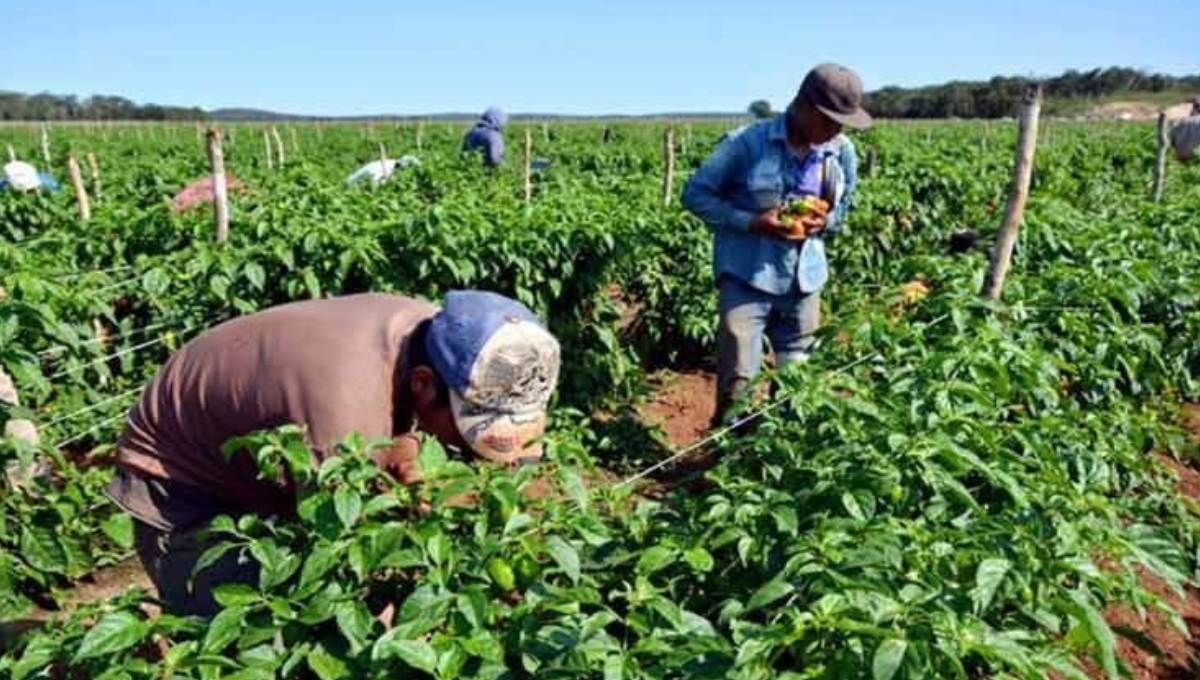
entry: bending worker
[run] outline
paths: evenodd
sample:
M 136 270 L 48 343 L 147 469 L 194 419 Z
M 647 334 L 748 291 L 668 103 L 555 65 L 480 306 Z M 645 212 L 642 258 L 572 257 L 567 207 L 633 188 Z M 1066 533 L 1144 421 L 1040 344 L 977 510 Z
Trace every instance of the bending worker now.
M 304 426 L 317 461 L 336 453 L 336 444 L 355 431 L 368 439 L 390 436 L 394 445 L 374 452 L 375 462 L 405 483 L 417 479 L 418 429 L 437 438 L 443 445 L 473 452 L 478 458 L 504 465 L 538 460 L 547 404 L 557 383 L 560 359 L 559 344 L 532 312 L 516 301 L 485 291 L 449 292 L 441 309 L 419 300 L 383 294 L 367 294 L 292 303 L 228 321 L 191 340 L 165 363 L 132 410 L 117 447 L 118 472 L 105 492 L 134 518 L 136 549 L 168 612 L 210 616 L 218 610 L 211 591 L 222 583 L 255 583 L 259 568 L 243 553 L 232 551 L 196 575 L 194 587 L 188 586 L 198 559 L 207 547 L 202 533 L 219 514 L 295 515 L 295 488 L 261 479 L 249 454 L 240 451 L 227 459 L 221 448 L 230 439 L 291 423 Z

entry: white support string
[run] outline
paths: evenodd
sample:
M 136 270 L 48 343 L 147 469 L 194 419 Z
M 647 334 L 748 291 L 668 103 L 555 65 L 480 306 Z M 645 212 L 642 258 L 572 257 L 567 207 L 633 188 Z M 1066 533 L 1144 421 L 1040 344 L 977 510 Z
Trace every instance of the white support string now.
M 128 414 L 122 414 L 108 418 L 104 420 L 83 432 L 60 442 L 56 444 L 55 448 L 61 449 L 71 444 L 82 440 L 105 427 L 126 418 Z
M 91 366 L 101 363 L 163 343 L 167 342 L 167 337 L 165 335 L 152 340 L 141 343 L 111 354 L 101 357 L 95 359 L 71 368 L 65 369 L 51 376 L 49 380 L 53 380 L 79 372 Z M 185 335 L 202 324 L 197 323 L 189 326 L 181 331 L 179 335 Z
M 788 402 L 792 397 L 788 395 L 777 399 L 721 428 L 702 439 L 684 448 L 617 484 L 613 488 L 619 488 L 639 480 L 667 466 L 694 451 L 730 433 Z M 863 363 L 882 356 L 880 351 L 873 351 L 839 368 L 828 372 L 825 376 L 830 377 L 844 373 Z M 926 330 L 935 326 L 950 318 L 948 314 L 937 318 L 924 326 Z
M 790 400 L 791 396 L 784 396 L 736 420 L 732 423 L 712 433 L 706 437 L 680 450 L 669 457 L 662 460 L 617 484 L 615 488 L 619 488 L 643 478 L 667 466 L 694 451 L 720 438 L 775 409 Z M 858 365 L 879 356 L 881 354 L 877 351 L 864 356 L 828 375 L 833 375 Z
M 88 412 L 96 410 L 110 403 L 116 402 L 138 394 L 142 391 L 143 387 L 138 387 L 120 394 L 109 397 L 101 401 L 68 414 L 60 416 L 44 424 L 43 427 L 48 428 L 71 419 Z
M 176 321 L 165 321 L 159 323 L 133 329 L 128 332 L 115 334 L 105 337 L 97 338 L 81 341 L 75 345 L 71 346 L 65 345 L 57 345 L 41 351 L 37 354 L 41 358 L 51 357 L 50 356 L 75 347 L 84 347 L 89 345 L 109 343 L 122 338 L 127 338 L 171 326 L 175 325 Z
M 123 265 L 107 268 L 88 270 L 76 270 L 57 272 L 33 271 L 26 271 L 11 273 L 10 276 L 37 276 L 45 278 L 73 279 L 91 275 L 113 273 L 125 271 L 135 268 L 133 265 Z
M 128 278 L 109 285 L 100 287 L 93 290 L 85 291 L 87 293 L 93 295 L 121 288 L 131 283 L 137 282 L 141 280 L 141 275 Z
M 114 273 L 133 269 L 134 265 L 124 265 L 108 268 L 84 271 L 66 272 L 57 276 L 68 279 L 81 277 L 96 274 Z

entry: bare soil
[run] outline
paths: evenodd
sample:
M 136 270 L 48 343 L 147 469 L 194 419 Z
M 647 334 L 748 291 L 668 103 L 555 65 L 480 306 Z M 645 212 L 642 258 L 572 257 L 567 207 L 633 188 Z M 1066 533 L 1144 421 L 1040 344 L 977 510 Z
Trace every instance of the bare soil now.
M 67 615 L 81 606 L 115 597 L 135 588 L 141 588 L 153 593 L 153 585 L 138 559 L 131 557 L 115 565 L 99 569 L 75 584 L 73 588 L 57 593 L 54 599 L 58 609 L 35 607 L 27 618 L 0 622 L 0 640 L 38 627 L 47 622 Z
M 707 372 L 674 373 L 664 372 L 654 376 L 655 391 L 651 399 L 639 411 L 643 421 L 647 426 L 660 428 L 666 441 L 675 451 L 699 441 L 708 431 L 715 407 L 716 376 Z

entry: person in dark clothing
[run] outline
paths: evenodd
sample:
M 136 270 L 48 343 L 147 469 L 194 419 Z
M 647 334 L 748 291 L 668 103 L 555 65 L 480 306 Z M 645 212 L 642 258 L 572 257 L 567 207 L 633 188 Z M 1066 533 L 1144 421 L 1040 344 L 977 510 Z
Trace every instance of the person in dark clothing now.
M 500 108 L 492 106 L 488 108 L 483 114 L 480 119 L 465 136 L 462 147 L 463 152 L 478 152 L 482 155 L 484 166 L 491 168 L 503 165 L 505 149 L 503 134 L 503 129 L 507 121 L 507 116 Z

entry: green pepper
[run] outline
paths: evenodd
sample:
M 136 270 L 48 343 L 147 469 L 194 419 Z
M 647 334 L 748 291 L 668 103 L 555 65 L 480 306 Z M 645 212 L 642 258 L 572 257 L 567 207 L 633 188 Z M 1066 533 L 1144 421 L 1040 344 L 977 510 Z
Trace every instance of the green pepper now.
M 507 561 L 501 557 L 492 557 L 486 564 L 487 571 L 493 582 L 501 589 L 505 591 L 510 591 L 514 589 L 516 582 L 516 578 L 513 569 Z

